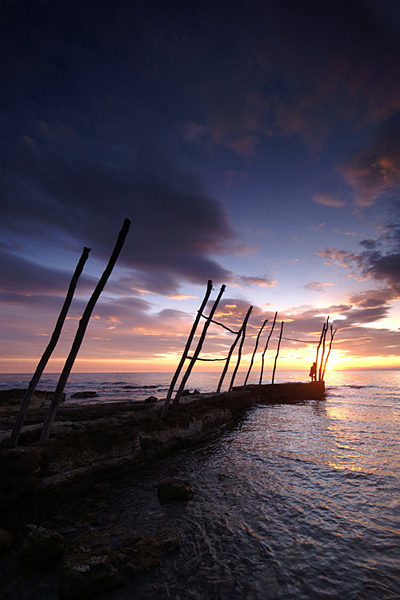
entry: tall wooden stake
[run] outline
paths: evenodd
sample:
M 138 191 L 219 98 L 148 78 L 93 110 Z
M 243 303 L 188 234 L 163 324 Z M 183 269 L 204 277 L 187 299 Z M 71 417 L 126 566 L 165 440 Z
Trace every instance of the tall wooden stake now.
M 75 360 L 84 337 L 85 333 L 91 314 L 100 295 L 112 271 L 125 241 L 131 223 L 129 219 L 125 219 L 112 254 L 106 267 L 87 305 L 80 321 L 76 335 L 69 354 L 59 379 L 57 387 L 46 417 L 41 433 L 41 440 L 48 439 L 52 425 L 54 421 L 57 410 L 61 401 L 63 392 Z
M 240 364 L 242 351 L 246 334 L 246 331 L 247 323 L 253 308 L 253 306 L 250 306 L 243 322 L 242 329 L 241 327 L 242 333 L 241 341 L 240 343 L 238 353 L 237 362 L 231 378 L 230 386 L 229 387 L 229 391 L 231 391 L 233 387 L 235 378 Z
M 192 358 L 191 359 L 186 372 L 183 377 L 181 382 L 177 393 L 174 399 L 173 404 L 177 404 L 178 403 L 183 392 L 187 381 L 189 377 L 202 348 L 202 346 L 213 317 L 218 306 L 220 300 L 225 290 L 226 286 L 223 284 L 215 301 L 210 313 L 205 322 L 202 333 L 199 339 L 198 344 Z
M 173 393 L 176 382 L 179 376 L 185 362 L 188 353 L 200 319 L 202 315 L 212 290 L 212 281 L 208 280 L 206 292 L 202 303 L 198 311 L 191 330 L 185 347 L 180 361 L 172 380 L 166 397 L 161 416 L 164 418 L 167 412 L 169 403 Z
M 268 321 L 268 319 L 266 319 L 263 323 L 259 331 L 257 336 L 255 345 L 251 360 L 247 374 L 244 382 L 244 386 L 242 387 L 246 387 L 249 376 L 253 365 L 259 342 L 260 337 L 263 330 Z
M 35 372 L 29 384 L 24 396 L 9 442 L 9 447 L 14 448 L 16 447 L 25 417 L 32 397 L 36 389 L 37 385 L 60 336 L 64 322 L 70 306 L 77 284 L 85 263 L 89 255 L 90 249 L 85 247 L 71 279 L 65 300 L 61 310 L 52 335 L 50 340 L 38 364 Z
M 337 331 L 337 329 L 336 328 L 334 332 L 333 330 L 333 326 L 331 324 L 330 329 L 331 334 L 329 347 L 327 355 L 325 361 L 322 374 L 322 380 L 324 380 L 326 368 L 329 356 L 330 356 L 331 351 L 334 337 Z
M 324 357 L 325 353 L 325 349 L 326 335 L 328 330 L 329 316 L 328 317 L 325 326 L 323 330 L 322 341 L 322 350 L 320 363 L 319 372 L 319 381 L 323 380 L 322 379 L 322 373 Z M 318 364 L 316 366 L 318 369 Z
M 277 364 L 277 360 L 279 355 L 280 347 L 283 331 L 284 321 L 281 322 L 280 334 L 277 348 L 277 352 L 275 358 L 273 371 L 272 376 L 272 384 L 274 384 L 275 373 Z
M 227 356 L 223 370 L 217 387 L 216 393 L 220 393 L 222 385 L 223 382 L 227 371 L 229 366 L 230 360 L 237 343 L 240 338 L 242 334 L 242 330 L 243 324 L 239 330 L 236 335 L 234 342 L 232 344 Z
M 265 348 L 262 354 L 261 367 L 261 369 L 259 383 L 261 386 L 262 382 L 264 366 L 265 355 L 268 348 L 269 342 L 273 332 L 275 325 L 278 313 L 276 310 L 272 326 L 266 342 Z
M 324 322 L 321 333 L 319 341 L 316 352 L 315 369 L 316 367 L 315 374 L 315 380 L 317 380 L 318 367 L 319 359 L 319 353 L 325 331 L 326 324 Z

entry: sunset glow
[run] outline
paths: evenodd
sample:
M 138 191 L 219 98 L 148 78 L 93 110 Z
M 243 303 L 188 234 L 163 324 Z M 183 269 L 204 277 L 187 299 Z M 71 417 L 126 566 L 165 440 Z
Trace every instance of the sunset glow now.
M 5 3 L 1 26 L 2 56 L 7 57 L 2 110 L 0 256 L 1 372 L 33 372 L 50 338 L 83 247 L 91 248 L 48 371 L 58 372 L 67 357 L 87 303 L 108 261 L 124 218 L 133 223 L 115 267 L 95 307 L 75 365 L 74 371 L 175 371 L 209 279 L 215 287 L 200 323 L 202 327 L 222 284 L 227 285 L 214 319 L 237 332 L 252 305 L 241 369 L 247 369 L 261 324 L 268 319 L 256 359 L 256 369 L 276 311 L 277 323 L 266 356 L 268 368 L 273 364 L 281 322 L 285 322 L 278 369 L 302 371 L 306 380 L 323 324 L 328 317 L 336 334 L 327 369 L 400 369 L 399 319 L 400 275 L 400 18 L 397 3 L 363 2 L 332 10 L 328 20 L 320 2 L 288 2 L 234 3 L 227 12 L 219 4 L 182 7 L 179 3 L 99 3 Z M 233 334 L 213 323 L 202 350 L 203 357 L 224 358 L 233 342 Z M 204 362 L 197 369 L 219 371 L 221 362 Z

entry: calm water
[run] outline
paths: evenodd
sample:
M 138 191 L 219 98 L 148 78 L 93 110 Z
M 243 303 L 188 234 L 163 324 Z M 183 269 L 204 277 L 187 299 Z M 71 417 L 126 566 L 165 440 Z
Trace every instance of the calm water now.
M 365 599 L 376 600 L 400 598 L 400 372 L 330 372 L 326 401 L 309 401 L 296 405 L 259 406 L 251 410 L 236 427 L 212 439 L 200 447 L 170 456 L 152 468 L 116 487 L 101 508 L 101 528 L 111 526 L 124 534 L 147 533 L 167 525 L 178 530 L 181 538 L 181 550 L 167 558 L 161 568 L 121 590 L 100 596 L 104 599 L 123 600 L 134 597 L 145 599 L 235 599 Z M 184 475 L 196 489 L 195 497 L 186 504 L 161 506 L 156 497 L 157 482 L 172 474 Z M 126 375 L 96 376 L 91 384 L 113 385 L 151 385 L 149 376 Z M 161 375 L 152 385 L 159 385 L 156 395 L 168 386 L 170 376 Z M 213 385 L 212 378 L 203 376 L 203 389 Z M 283 379 L 303 379 L 299 374 L 281 374 Z

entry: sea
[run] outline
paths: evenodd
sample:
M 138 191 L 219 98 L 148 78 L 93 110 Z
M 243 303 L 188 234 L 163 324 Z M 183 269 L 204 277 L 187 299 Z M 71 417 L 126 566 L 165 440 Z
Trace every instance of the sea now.
M 400 371 L 331 371 L 326 373 L 326 399 L 321 401 L 307 400 L 294 405 L 258 405 L 251 409 L 235 424 L 200 445 L 168 456 L 114 485 L 93 516 L 93 502 L 88 497 L 86 510 L 91 527 L 111 527 L 125 535 L 144 534 L 163 527 L 171 527 L 180 534 L 181 550 L 166 557 L 160 567 L 120 590 L 99 594 L 101 600 L 155 599 L 194 600 L 247 600 L 290 599 L 393 600 L 400 597 Z M 172 375 L 164 373 L 116 373 L 112 374 L 72 374 L 67 387 L 67 402 L 74 391 L 91 390 L 100 394 L 96 401 L 141 400 L 148 396 L 165 397 Z M 193 500 L 164 506 L 157 500 L 157 482 L 172 474 L 187 478 L 195 489 Z M 206 392 L 215 390 L 219 375 L 210 373 L 193 373 L 188 388 Z M 0 375 L 1 387 L 25 387 L 29 381 L 29 375 Z M 280 372 L 274 381 L 306 381 L 308 373 Z M 54 389 L 57 376 L 45 375 L 39 389 Z M 81 528 L 90 526 L 81 519 Z

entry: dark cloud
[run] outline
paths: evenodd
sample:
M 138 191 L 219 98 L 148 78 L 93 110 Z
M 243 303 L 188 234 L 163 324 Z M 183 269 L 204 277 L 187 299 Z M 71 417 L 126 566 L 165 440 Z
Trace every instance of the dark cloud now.
M 396 197 L 400 186 L 400 112 L 384 123 L 366 147 L 345 164 L 340 167 L 339 171 L 353 189 L 357 203 L 361 206 L 370 206 L 379 198 L 383 196 Z

